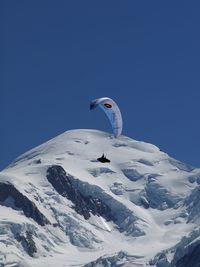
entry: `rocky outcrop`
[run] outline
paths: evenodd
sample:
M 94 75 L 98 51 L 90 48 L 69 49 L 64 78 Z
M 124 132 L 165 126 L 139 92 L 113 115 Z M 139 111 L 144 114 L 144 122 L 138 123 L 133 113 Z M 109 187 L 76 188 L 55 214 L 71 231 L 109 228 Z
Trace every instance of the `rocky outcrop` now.
M 189 236 L 185 237 L 182 238 L 179 243 L 172 247 L 159 253 L 149 262 L 150 266 L 163 267 L 200 267 L 200 237 L 199 239 L 200 233 L 200 229 L 195 229 L 197 230 L 192 231 Z M 171 260 L 169 259 L 172 258 Z
M 113 221 L 117 225 L 120 232 L 126 232 L 127 235 L 138 236 L 144 235 L 144 231 L 140 229 L 137 225 L 136 221 L 138 220 L 137 216 L 123 204 L 104 192 L 99 186 L 89 184 L 73 177 L 65 172 L 65 171 L 60 165 L 54 165 L 47 169 L 47 178 L 48 180 L 59 194 L 63 196 L 72 201 L 73 205 L 73 208 L 87 220 L 91 217 L 91 214 L 103 217 L 107 221 Z
M 91 196 L 85 196 L 75 187 L 74 186 L 71 180 L 73 177 L 65 172 L 65 171 L 62 167 L 58 165 L 54 165 L 47 170 L 47 178 L 57 192 L 64 197 L 65 197 L 70 200 L 71 200 L 74 205 L 73 208 L 86 219 L 90 219 L 90 214 L 96 215 L 104 217 L 108 221 L 112 219 L 111 216 L 111 211 L 109 207 L 101 200 L 99 198 L 95 198 Z
M 50 223 L 47 219 L 39 210 L 33 202 L 15 188 L 12 184 L 6 183 L 0 183 L 0 205 L 8 206 L 14 209 L 19 210 L 19 209 L 23 211 L 26 217 L 30 217 L 36 222 L 40 225 L 43 226 Z
M 18 233 L 15 238 L 16 238 L 17 241 L 20 242 L 23 248 L 28 254 L 31 257 L 35 256 L 34 255 L 37 251 L 36 245 L 33 239 L 32 233 L 28 231 L 27 230 L 25 235 L 23 235 Z
M 177 264 L 173 266 L 180 267 L 200 267 L 200 244 L 199 244 L 194 247 L 193 248 L 192 250 L 187 253 L 175 263 Z

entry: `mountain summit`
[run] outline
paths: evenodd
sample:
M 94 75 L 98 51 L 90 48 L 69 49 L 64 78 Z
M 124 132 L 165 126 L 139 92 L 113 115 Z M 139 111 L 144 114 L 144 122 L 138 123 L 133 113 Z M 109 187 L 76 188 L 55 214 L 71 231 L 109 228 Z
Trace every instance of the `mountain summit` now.
M 200 169 L 193 168 L 170 157 L 155 146 L 147 143 L 136 141 L 124 136 L 115 139 L 106 133 L 94 130 L 74 130 L 68 131 L 20 156 L 4 170 L 0 174 L 0 266 L 16 267 L 71 266 L 98 267 L 103 266 L 120 266 L 193 267 L 200 267 Z M 103 153 L 111 161 L 103 163 L 97 160 Z

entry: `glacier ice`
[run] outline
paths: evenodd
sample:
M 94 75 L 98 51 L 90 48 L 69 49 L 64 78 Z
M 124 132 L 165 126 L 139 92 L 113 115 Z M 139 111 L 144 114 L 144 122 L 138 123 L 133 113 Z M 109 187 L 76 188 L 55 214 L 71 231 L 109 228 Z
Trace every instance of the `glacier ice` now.
M 82 130 L 68 131 L 20 156 L 4 170 L 0 174 L 0 266 L 17 266 L 21 267 L 52 266 L 116 266 L 199 267 L 200 229 L 199 225 L 200 213 L 199 206 L 200 202 L 199 185 L 200 170 L 180 162 L 172 158 L 155 146 L 147 143 L 137 141 L 124 136 L 114 139 L 109 134 L 94 130 Z M 107 155 L 112 162 L 104 166 L 95 159 L 102 153 L 102 147 L 107 148 Z

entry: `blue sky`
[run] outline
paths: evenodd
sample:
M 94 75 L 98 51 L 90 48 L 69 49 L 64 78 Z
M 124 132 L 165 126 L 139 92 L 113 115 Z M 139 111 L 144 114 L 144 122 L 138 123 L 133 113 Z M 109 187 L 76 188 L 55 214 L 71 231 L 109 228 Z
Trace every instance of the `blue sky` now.
M 105 116 L 100 110 L 90 113 L 89 108 L 89 101 L 98 97 L 108 96 L 116 100 L 121 109 L 124 120 L 124 128 L 123 133 L 137 140 L 141 140 L 155 144 L 175 158 L 196 166 L 200 166 L 199 152 L 200 144 L 200 128 L 199 124 L 200 104 L 200 33 L 200 1 L 84 1 L 46 0 L 42 1 L 2 0 L 0 4 L 0 32 L 1 36 L 0 49 L 0 82 L 1 102 L 0 109 L 1 133 L 0 144 L 1 150 L 0 169 L 6 166 L 17 156 L 31 148 L 42 143 L 66 130 L 77 128 L 94 128 L 110 132 L 110 126 Z

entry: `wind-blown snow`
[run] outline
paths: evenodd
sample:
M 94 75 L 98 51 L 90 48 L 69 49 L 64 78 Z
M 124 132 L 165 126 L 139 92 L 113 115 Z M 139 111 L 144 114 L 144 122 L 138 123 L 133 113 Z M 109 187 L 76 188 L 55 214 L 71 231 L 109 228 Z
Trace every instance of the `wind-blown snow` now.
M 182 238 L 197 230 L 200 216 L 199 207 L 199 184 L 200 170 L 188 166 L 173 159 L 153 145 L 122 136 L 116 139 L 106 133 L 94 130 L 74 130 L 68 131 L 20 156 L 4 170 L 0 174 L 0 184 L 11 184 L 16 190 L 11 193 L 12 187 L 6 186 L 9 198 L 0 200 L 0 266 L 14 266 L 17 262 L 19 266 L 112 266 L 104 264 L 107 260 L 113 266 L 159 266 L 159 261 L 164 262 L 165 266 L 173 260 L 174 255 L 178 257 L 175 247 L 182 244 Z M 30 208 L 25 213 L 16 203 L 18 194 L 24 196 L 24 204 Z M 52 165 L 55 171 L 56 183 L 51 183 L 47 176 Z M 38 224 L 34 209 L 44 216 L 44 225 Z M 110 163 L 102 163 L 97 160 L 104 152 L 111 161 Z M 185 256 L 183 248 L 180 255 Z M 187 238 L 189 244 L 192 238 Z M 166 256 L 160 256 L 161 251 Z M 199 238 L 197 233 L 194 238 Z M 29 200 L 28 205 L 25 199 Z

